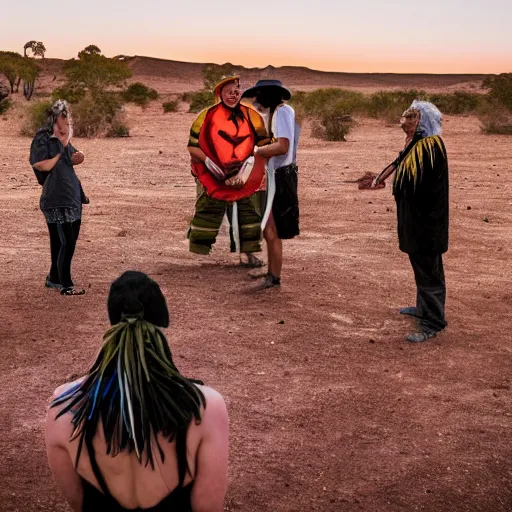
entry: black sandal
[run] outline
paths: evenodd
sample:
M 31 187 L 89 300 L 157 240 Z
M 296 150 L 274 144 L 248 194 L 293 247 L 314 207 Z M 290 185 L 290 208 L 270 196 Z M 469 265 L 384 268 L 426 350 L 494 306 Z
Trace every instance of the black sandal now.
M 272 273 L 268 273 L 263 283 L 262 283 L 257 286 L 250 289 L 248 293 L 254 293 L 256 292 L 274 288 L 280 290 L 281 282 L 280 278 L 276 277 Z
M 72 296 L 84 295 L 86 290 L 82 289 L 77 289 L 73 287 L 66 287 L 68 288 L 64 288 L 60 291 L 61 295 Z

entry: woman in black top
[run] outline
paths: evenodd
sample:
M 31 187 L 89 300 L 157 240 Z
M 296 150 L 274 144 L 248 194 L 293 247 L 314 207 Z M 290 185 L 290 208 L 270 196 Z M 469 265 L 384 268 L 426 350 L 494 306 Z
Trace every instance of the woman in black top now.
M 46 422 L 46 444 L 49 463 L 56 482 L 75 512 L 118 512 L 129 510 L 192 512 L 222 512 L 227 486 L 228 420 L 225 402 L 219 393 L 197 381 L 184 377 L 174 365 L 167 341 L 160 327 L 169 327 L 169 315 L 166 303 L 158 284 L 142 273 L 129 270 L 112 283 L 108 299 L 108 312 L 112 327 L 106 332 L 102 346 L 95 362 L 81 379 L 62 386 L 55 391 Z
M 71 263 L 80 229 L 82 213 L 82 204 L 89 202 L 83 191 L 73 166 L 83 162 L 85 156 L 69 143 L 72 133 L 69 107 L 65 101 L 57 100 L 48 111 L 48 125 L 38 131 L 31 145 L 30 160 L 39 183 L 43 186 L 40 202 L 40 207 L 47 221 L 50 236 L 51 258 L 51 267 L 45 286 L 60 289 L 62 295 L 80 295 L 86 292 L 82 289 L 76 289 L 71 278 Z

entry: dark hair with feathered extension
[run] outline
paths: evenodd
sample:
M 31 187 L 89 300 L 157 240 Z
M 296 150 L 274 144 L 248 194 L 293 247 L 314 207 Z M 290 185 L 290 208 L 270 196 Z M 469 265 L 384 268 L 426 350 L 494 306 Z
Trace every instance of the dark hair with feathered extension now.
M 108 494 L 108 489 L 97 465 L 92 442 L 101 419 L 107 447 L 107 454 L 114 456 L 123 451 L 135 452 L 140 463 L 150 464 L 155 468 L 151 444 L 155 443 L 163 462 L 164 455 L 156 437 L 159 433 L 172 442 L 175 438 L 178 459 L 179 481 L 182 486 L 188 467 L 186 453 L 186 433 L 192 420 L 201 422 L 201 406 L 206 407 L 204 395 L 196 385 L 203 382 L 183 377 L 174 364 L 166 338 L 157 326 L 169 326 L 169 316 L 165 300 L 157 283 L 141 272 L 128 271 L 111 284 L 108 302 L 108 310 L 111 323 L 115 324 L 104 335 L 104 341 L 95 362 L 82 381 L 63 393 L 52 402 L 51 407 L 66 404 L 56 418 L 72 411 L 74 429 L 70 440 L 80 439 L 75 465 L 77 467 L 84 441 L 90 457 L 92 468 L 104 492 Z

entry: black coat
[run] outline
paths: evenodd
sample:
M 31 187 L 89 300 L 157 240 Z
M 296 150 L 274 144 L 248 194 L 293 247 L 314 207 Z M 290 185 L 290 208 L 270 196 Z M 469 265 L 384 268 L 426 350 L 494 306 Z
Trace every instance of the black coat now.
M 398 234 L 400 250 L 409 254 L 440 254 L 446 252 L 448 248 L 449 214 L 449 185 L 448 164 L 445 145 L 439 136 L 422 137 L 417 134 L 408 146 L 400 154 L 395 163 L 396 167 L 393 190 L 397 206 Z

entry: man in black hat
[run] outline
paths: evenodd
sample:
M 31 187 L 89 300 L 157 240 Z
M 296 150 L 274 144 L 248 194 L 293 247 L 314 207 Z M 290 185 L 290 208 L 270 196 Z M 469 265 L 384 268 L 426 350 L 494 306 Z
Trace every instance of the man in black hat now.
M 285 103 L 291 98 L 291 92 L 278 80 L 261 80 L 243 93 L 242 98 L 252 98 L 255 106 L 266 119 L 267 128 L 272 141 L 269 145 L 254 148 L 254 153 L 268 159 L 267 172 L 267 191 L 266 204 L 262 221 L 268 254 L 268 272 L 262 285 L 258 289 L 279 287 L 282 264 L 282 239 L 292 239 L 299 234 L 299 213 L 297 189 L 297 176 L 296 153 L 299 135 L 299 130 L 295 120 L 295 113 L 292 107 Z

